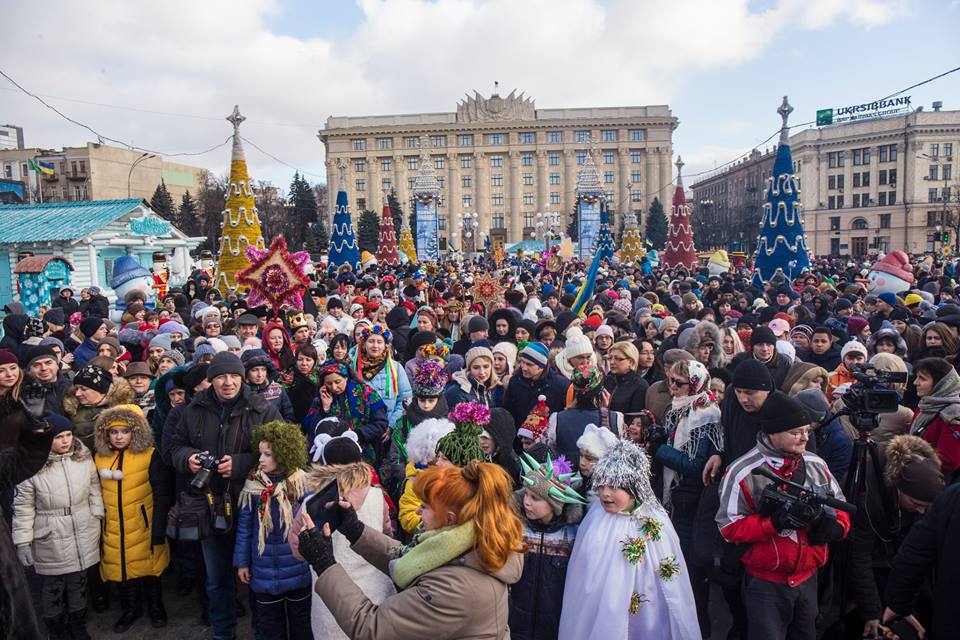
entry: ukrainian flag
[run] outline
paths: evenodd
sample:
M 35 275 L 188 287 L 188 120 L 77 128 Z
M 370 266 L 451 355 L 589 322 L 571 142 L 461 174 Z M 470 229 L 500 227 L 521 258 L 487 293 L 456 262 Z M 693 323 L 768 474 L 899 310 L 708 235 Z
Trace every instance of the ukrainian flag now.
M 587 303 L 593 295 L 600 264 L 601 260 L 599 254 L 595 254 L 594 258 L 585 278 L 583 283 L 578 292 L 571 310 L 579 315 L 583 315 L 585 307 Z
M 48 175 L 53 175 L 55 172 L 55 164 L 37 160 L 38 161 L 30 160 L 29 161 L 30 168 L 37 173 L 42 173 Z

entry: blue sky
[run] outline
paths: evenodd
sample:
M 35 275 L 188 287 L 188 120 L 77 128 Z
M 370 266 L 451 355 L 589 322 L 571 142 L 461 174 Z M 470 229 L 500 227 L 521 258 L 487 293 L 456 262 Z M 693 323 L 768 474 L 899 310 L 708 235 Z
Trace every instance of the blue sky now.
M 813 120 L 816 109 L 876 99 L 960 64 L 960 0 L 443 0 L 206 0 L 172 0 L 148 4 L 106 0 L 91 4 L 51 0 L 42 15 L 23 2 L 8 6 L 7 18 L 19 27 L 5 36 L 7 49 L 45 53 L 2 61 L 0 68 L 75 118 L 112 137 L 163 152 L 194 151 L 216 146 L 231 132 L 224 118 L 237 103 L 247 117 L 242 134 L 275 158 L 247 146 L 250 174 L 286 188 L 296 167 L 318 182 L 324 173 L 323 149 L 315 135 L 328 116 L 450 111 L 466 91 L 489 92 L 494 79 L 534 97 L 539 108 L 668 104 L 681 122 L 674 136 L 674 150 L 685 158 L 688 177 L 749 151 L 779 128 L 776 108 L 786 93 L 794 107 L 793 124 Z M 48 147 L 82 144 L 95 137 L 60 118 L 0 80 L 0 120 L 24 126 L 28 145 Z M 960 109 L 960 72 L 911 92 L 915 106 L 943 99 L 945 109 Z M 223 173 L 229 165 L 229 146 L 202 155 L 172 158 Z

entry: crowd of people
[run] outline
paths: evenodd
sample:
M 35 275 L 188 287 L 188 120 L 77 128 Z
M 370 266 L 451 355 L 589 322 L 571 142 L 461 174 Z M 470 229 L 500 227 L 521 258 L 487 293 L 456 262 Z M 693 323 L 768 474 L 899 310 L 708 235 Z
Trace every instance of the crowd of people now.
M 513 258 L 424 267 L 341 269 L 314 280 L 301 309 L 250 307 L 242 294 L 220 295 L 201 271 L 155 304 L 134 295 L 120 302 L 121 321 L 113 322 L 103 293 L 91 286 L 78 302 L 69 288 L 36 318 L 14 303 L 6 305 L 0 349 L 0 529 L 0 626 L 16 638 L 88 638 L 87 610 L 112 611 L 115 633 L 169 623 L 161 579 L 174 583 L 178 598 L 195 593 L 215 640 L 231 640 L 245 617 L 257 638 L 561 638 L 775 639 L 957 637 L 960 521 L 960 310 L 953 263 L 914 262 L 916 279 L 908 291 L 871 291 L 863 264 L 824 259 L 793 282 L 780 277 L 760 287 L 743 268 L 722 274 L 606 265 L 589 292 L 585 265 L 574 262 L 556 274 L 534 261 Z M 480 275 L 497 277 L 503 292 L 480 300 L 471 285 Z M 717 611 L 725 611 L 731 628 L 718 631 Z

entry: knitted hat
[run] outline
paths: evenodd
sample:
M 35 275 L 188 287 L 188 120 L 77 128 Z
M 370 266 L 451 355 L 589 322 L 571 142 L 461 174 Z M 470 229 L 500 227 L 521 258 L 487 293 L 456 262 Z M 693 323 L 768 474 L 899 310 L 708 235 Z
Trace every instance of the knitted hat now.
M 640 503 L 656 499 L 650 485 L 650 462 L 644 450 L 631 441 L 621 440 L 603 457 L 597 462 L 592 478 L 592 486 L 596 489 L 603 486 L 608 486 L 624 490 Z
M 908 307 L 912 307 L 923 302 L 923 298 L 919 295 L 915 293 L 909 293 L 904 299 L 904 305 Z
M 56 437 L 61 433 L 74 431 L 74 426 L 71 420 L 61 415 L 49 413 L 43 416 L 43 421 L 49 425 L 52 437 Z
M 63 309 L 62 307 L 54 307 L 45 312 L 42 319 L 48 324 L 51 324 L 59 326 L 65 326 L 66 320 Z
M 909 497 L 926 502 L 933 502 L 944 487 L 944 479 L 941 470 L 941 463 L 933 447 L 920 437 L 909 435 L 900 435 L 891 439 L 883 452 L 887 462 L 883 470 L 887 486 L 894 486 Z
M 895 293 L 889 292 L 884 292 L 878 295 L 878 299 L 893 307 L 897 307 L 897 298 Z
M 610 430 L 605 427 L 598 427 L 594 424 L 587 424 L 583 433 L 576 443 L 579 450 L 585 451 L 599 460 L 605 456 L 616 445 L 619 440 Z
M 455 427 L 454 423 L 445 418 L 429 418 L 412 428 L 408 436 L 405 446 L 409 460 L 416 466 L 425 467 L 436 459 L 438 443 L 441 439 L 454 431 Z
M 51 346 L 55 346 L 60 349 L 61 353 L 65 353 L 65 346 L 61 340 L 53 336 L 48 336 L 41 339 L 40 345 Z
M 913 268 L 909 258 L 905 252 L 898 250 L 888 254 L 872 265 L 871 270 L 886 273 L 903 280 L 909 284 L 914 282 Z
M 7 349 L 0 349 L 0 365 L 15 364 L 19 364 L 18 360 L 15 354 L 11 351 Z
M 82 320 L 79 327 L 82 334 L 87 338 L 89 338 L 97 332 L 105 321 L 101 317 L 92 316 Z
M 808 340 L 812 339 L 813 329 L 809 326 L 804 324 L 800 324 L 793 328 L 794 329 L 790 332 L 791 337 L 795 335 L 800 335 L 805 336 Z
M 43 358 L 50 358 L 57 362 L 57 356 L 52 346 L 42 344 L 30 348 L 26 353 L 26 366 L 27 368 L 37 360 Z
M 179 333 L 183 337 L 189 336 L 189 329 L 184 325 L 175 321 L 168 321 L 159 326 L 158 332 L 161 334 Z
M 110 372 L 94 364 L 87 364 L 78 371 L 73 380 L 74 384 L 89 388 L 102 394 L 106 394 L 110 389 L 113 382 L 113 377 Z
M 447 375 L 444 366 L 437 362 L 430 360 L 426 360 L 421 363 L 413 380 L 413 394 L 418 397 L 432 398 L 439 397 L 443 393 L 447 380 Z
M 841 359 L 850 353 L 858 353 L 862 354 L 864 358 L 868 358 L 868 352 L 866 346 L 862 343 L 856 340 L 850 340 L 841 348 Z
M 535 441 L 539 440 L 541 436 L 546 430 L 549 424 L 549 416 L 550 412 L 546 402 L 546 396 L 539 394 L 537 403 L 528 415 L 517 432 L 517 437 L 524 437 Z
M 684 305 L 692 303 L 698 301 L 698 298 L 696 294 L 692 292 L 688 292 L 682 296 L 682 302 Z
M 152 273 L 142 266 L 133 257 L 123 255 L 113 261 L 113 270 L 110 284 L 111 288 L 116 289 L 122 285 L 134 279 L 146 277 L 152 279 Z
M 575 368 L 572 373 L 571 382 L 573 383 L 574 393 L 578 396 L 589 396 L 603 389 L 602 388 L 604 377 L 602 372 L 598 367 L 594 366 L 584 365 Z
M 226 346 L 227 350 L 234 349 L 241 349 L 242 347 L 238 336 L 234 335 L 223 335 L 217 338 L 213 338 L 209 339 L 211 342 L 216 341 L 222 342 Z
M 732 379 L 732 383 L 735 388 L 749 390 L 772 391 L 775 384 L 769 369 L 762 363 L 754 359 L 746 359 L 738 365 L 734 371 Z
M 588 331 L 595 331 L 599 328 L 602 323 L 603 319 L 598 315 L 592 314 L 584 320 L 583 324 L 583 328 Z
M 518 346 L 510 342 L 504 341 L 496 344 L 492 349 L 493 354 L 500 354 L 507 360 L 508 374 L 512 374 L 518 354 Z
M 775 347 L 777 339 L 772 330 L 767 326 L 760 326 L 753 330 L 750 340 L 751 345 L 767 344 Z
M 856 335 L 862 332 L 869 324 L 868 320 L 859 316 L 850 316 L 847 320 L 847 331 L 850 336 Z
M 581 481 L 580 477 L 573 472 L 568 462 L 562 456 L 553 462 L 548 454 L 546 462 L 541 464 L 528 454 L 524 452 L 518 457 L 522 470 L 522 479 L 524 488 L 533 493 L 550 504 L 554 515 L 560 515 L 565 504 L 576 504 L 585 505 L 589 503 L 569 484 Z
M 197 344 L 194 351 L 193 360 L 198 360 L 203 357 L 208 356 L 212 356 L 216 355 L 216 352 L 212 345 L 206 342 L 201 343 Z
M 163 352 L 160 359 L 167 358 L 173 360 L 176 366 L 181 366 L 185 363 L 185 359 L 182 353 L 176 350 L 169 349 Z
M 520 353 L 519 357 L 527 360 L 543 368 L 547 368 L 549 357 L 549 350 L 545 345 L 539 342 L 530 342 Z
M 318 434 L 314 440 L 314 452 L 313 461 L 318 462 L 322 465 L 338 465 L 358 463 L 362 461 L 362 449 L 358 441 L 358 437 L 354 431 L 349 430 L 338 436 L 333 436 L 329 433 Z
M 493 353 L 488 347 L 482 346 L 475 346 L 467 351 L 464 358 L 465 362 L 465 366 L 468 371 L 473 361 L 478 358 L 488 358 L 492 366 L 493 360 Z
M 818 388 L 805 389 L 794 396 L 805 408 L 810 418 L 811 422 L 820 422 L 825 416 L 829 408 L 827 400 L 822 391 Z
M 151 339 L 148 344 L 148 349 L 155 348 L 162 348 L 166 350 L 170 349 L 172 345 L 171 337 L 167 334 L 158 334 Z M 200 344 L 204 344 L 204 342 L 200 342 L 197 346 Z
M 766 400 L 758 413 L 760 427 L 764 434 L 774 434 L 789 431 L 796 428 L 806 426 L 811 423 L 810 416 L 804 404 L 780 391 L 774 391 Z
M 225 351 L 215 355 L 210 363 L 206 373 L 207 380 L 212 381 L 218 376 L 228 374 L 235 374 L 243 377 L 245 373 L 244 366 L 239 357 L 232 353 Z
M 485 331 L 489 331 L 489 323 L 485 317 L 477 315 L 470 318 L 467 328 L 469 333 Z
M 261 366 L 267 368 L 268 376 L 272 377 L 276 372 L 276 368 L 272 360 L 266 352 L 262 349 L 248 349 L 241 354 L 240 359 L 246 373 L 256 367 Z
M 588 355 L 594 352 L 593 346 L 589 338 L 585 336 L 582 330 L 576 326 L 568 330 L 566 337 L 565 346 L 562 353 L 562 357 L 566 360 L 581 355 Z

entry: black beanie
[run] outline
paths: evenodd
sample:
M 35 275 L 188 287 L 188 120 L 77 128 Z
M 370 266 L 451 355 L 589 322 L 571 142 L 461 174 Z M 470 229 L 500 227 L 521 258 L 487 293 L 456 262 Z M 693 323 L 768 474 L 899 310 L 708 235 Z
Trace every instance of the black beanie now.
M 207 380 L 212 381 L 218 376 L 226 374 L 235 374 L 242 378 L 245 374 L 245 369 L 243 364 L 239 357 L 229 351 L 225 351 L 216 354 L 211 361 L 207 370 Z
M 70 419 L 58 414 L 49 413 L 43 416 L 43 420 L 49 425 L 51 431 L 51 435 L 55 437 L 64 432 L 74 432 L 74 426 Z
M 763 363 L 751 358 L 745 360 L 738 365 L 734 371 L 732 378 L 732 384 L 735 388 L 739 388 L 749 390 L 772 391 L 775 383 L 767 367 Z
M 196 386 L 200 384 L 206 380 L 206 376 L 209 365 L 206 363 L 201 364 L 196 364 L 190 367 L 183 375 L 182 379 L 184 387 L 188 394 L 192 395 Z
M 81 332 L 85 338 L 89 338 L 97 332 L 104 322 L 103 318 L 97 317 L 89 317 L 82 320 L 79 326 Z
M 73 380 L 73 384 L 83 386 L 103 394 L 108 393 L 113 382 L 112 374 L 99 366 L 92 364 L 87 364 L 78 371 Z
M 811 418 L 803 404 L 799 401 L 780 391 L 776 391 L 770 394 L 758 413 L 761 430 L 766 434 L 772 434 L 784 432 L 811 424 Z
M 47 323 L 59 326 L 66 326 L 66 320 L 63 308 L 59 307 L 54 307 L 45 312 L 42 319 Z
M 762 325 L 752 331 L 750 338 L 750 345 L 765 344 L 775 346 L 777 341 L 776 337 L 771 329 L 768 326 Z
M 477 315 L 471 318 L 468 322 L 468 333 L 471 333 L 483 331 L 489 331 L 489 323 L 485 317 Z

